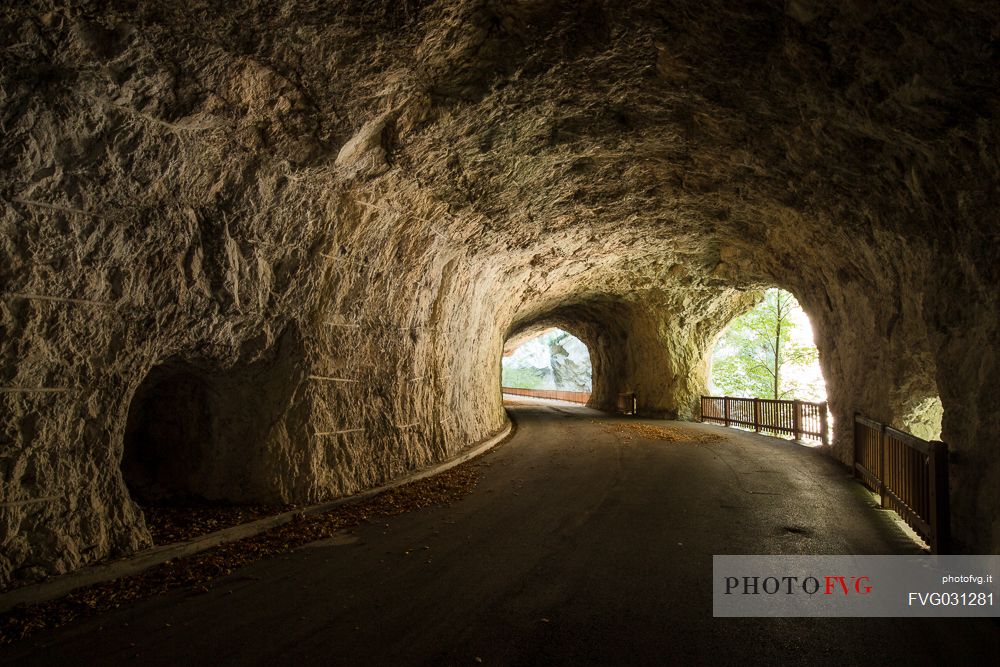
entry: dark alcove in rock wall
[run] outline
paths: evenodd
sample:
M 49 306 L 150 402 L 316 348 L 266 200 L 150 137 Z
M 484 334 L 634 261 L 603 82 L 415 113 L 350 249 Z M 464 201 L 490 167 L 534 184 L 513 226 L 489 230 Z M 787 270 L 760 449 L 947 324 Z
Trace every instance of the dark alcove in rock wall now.
M 152 369 L 135 394 L 129 409 L 122 462 L 123 476 L 131 494 L 139 502 L 150 503 L 194 498 L 201 495 L 197 486 L 198 472 L 213 441 L 210 391 L 201 377 L 190 367 L 180 362 L 167 362 Z

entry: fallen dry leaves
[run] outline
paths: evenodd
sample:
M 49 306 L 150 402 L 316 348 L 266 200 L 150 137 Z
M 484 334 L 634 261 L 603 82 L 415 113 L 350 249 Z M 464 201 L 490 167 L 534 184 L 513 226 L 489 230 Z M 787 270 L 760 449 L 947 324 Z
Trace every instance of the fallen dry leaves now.
M 170 544 L 189 540 L 202 535 L 297 509 L 297 505 L 242 505 L 222 506 L 204 503 L 170 506 L 142 506 L 146 524 L 156 545 Z
M 345 505 L 328 512 L 297 515 L 292 522 L 249 538 L 224 544 L 193 556 L 164 563 L 132 576 L 80 589 L 60 599 L 28 606 L 20 606 L 0 615 L 0 644 L 14 642 L 40 630 L 58 627 L 79 618 L 114 609 L 131 602 L 179 588 L 188 587 L 197 592 L 208 592 L 216 580 L 233 573 L 236 569 L 318 540 L 331 537 L 338 531 L 377 518 L 398 515 L 412 510 L 454 502 L 472 491 L 478 482 L 480 474 L 478 461 L 472 460 L 435 476 L 405 484 L 366 500 Z M 235 518 L 237 514 L 224 512 L 227 508 L 216 508 L 216 515 L 207 509 L 202 521 L 188 527 L 192 530 L 208 529 L 209 520 L 219 520 L 220 515 Z M 174 526 L 171 530 L 183 532 L 183 522 L 178 514 L 164 524 Z M 257 518 L 251 510 L 247 515 L 250 520 Z M 161 534 L 170 534 L 166 527 Z
M 712 442 L 722 440 L 720 435 L 700 432 L 696 430 L 670 426 L 656 426 L 640 423 L 618 422 L 595 422 L 604 428 L 624 436 L 624 440 L 631 440 L 632 436 L 672 442 Z

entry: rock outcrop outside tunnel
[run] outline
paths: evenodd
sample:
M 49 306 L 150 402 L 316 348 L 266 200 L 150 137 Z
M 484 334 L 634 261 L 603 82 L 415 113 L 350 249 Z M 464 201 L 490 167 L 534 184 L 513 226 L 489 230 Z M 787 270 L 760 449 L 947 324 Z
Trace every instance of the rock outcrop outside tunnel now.
M 589 345 L 594 365 L 594 406 L 609 407 L 621 391 L 636 391 L 644 414 L 692 417 L 716 335 L 767 286 L 793 291 L 814 325 L 835 426 L 834 456 L 851 460 L 850 422 L 856 411 L 897 425 L 911 412 L 913 397 L 941 396 L 943 439 L 951 445 L 954 529 L 965 550 L 1000 551 L 1000 419 L 992 403 L 1000 384 L 997 213 L 998 73 L 990 56 L 1000 20 L 990 3 L 956 2 L 946 6 L 803 3 L 651 2 L 344 3 L 193 6 L 169 0 L 118 12 L 113 3 L 86 1 L 68 8 L 21 2 L 0 15 L 2 90 L 0 245 L 0 402 L 0 584 L 13 585 L 140 548 L 149 538 L 121 473 L 129 406 L 151 369 L 170 360 L 196 368 L 222 403 L 212 442 L 244 467 L 238 476 L 214 480 L 224 500 L 304 502 L 350 494 L 449 456 L 499 430 L 506 420 L 497 390 L 500 354 L 507 334 L 539 323 L 563 323 Z

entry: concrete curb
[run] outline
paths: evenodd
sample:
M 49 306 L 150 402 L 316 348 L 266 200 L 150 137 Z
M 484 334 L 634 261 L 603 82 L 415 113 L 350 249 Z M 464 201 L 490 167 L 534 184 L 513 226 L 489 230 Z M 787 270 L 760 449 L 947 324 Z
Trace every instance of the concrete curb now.
M 298 514 L 319 514 L 344 505 L 362 501 L 396 487 L 441 473 L 484 453 L 506 439 L 513 431 L 513 423 L 509 422 L 500 432 L 469 450 L 445 462 L 360 493 L 217 531 L 183 542 L 153 547 L 120 560 L 95 565 L 49 579 L 41 583 L 25 586 L 0 595 L 0 614 L 20 604 L 34 604 L 62 597 L 77 589 L 136 574 L 164 562 L 193 555 L 224 543 L 251 537 L 289 522 Z

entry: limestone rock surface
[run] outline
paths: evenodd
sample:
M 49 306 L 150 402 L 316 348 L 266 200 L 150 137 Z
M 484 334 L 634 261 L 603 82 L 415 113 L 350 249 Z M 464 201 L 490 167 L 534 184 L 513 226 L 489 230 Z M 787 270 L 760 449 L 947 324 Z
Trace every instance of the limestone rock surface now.
M 643 414 L 695 418 L 713 342 L 726 324 L 773 284 L 792 291 L 814 323 L 834 421 L 832 455 L 851 461 L 851 422 L 855 411 L 904 427 L 916 404 L 940 398 L 943 439 L 956 451 L 951 473 L 954 532 L 966 551 L 1000 551 L 1000 362 L 998 226 L 1000 162 L 1000 68 L 995 67 L 1000 15 L 990 2 L 911 3 L 537 0 L 156 2 L 41 1 L 8 4 L 0 18 L 0 584 L 15 585 L 149 545 L 137 497 L 191 495 L 236 502 L 310 502 L 351 493 L 453 455 L 504 426 L 498 364 L 505 340 L 533 328 L 558 325 L 588 343 L 594 368 L 593 406 L 610 407 L 620 392 L 635 391 Z

